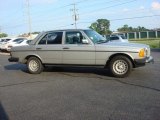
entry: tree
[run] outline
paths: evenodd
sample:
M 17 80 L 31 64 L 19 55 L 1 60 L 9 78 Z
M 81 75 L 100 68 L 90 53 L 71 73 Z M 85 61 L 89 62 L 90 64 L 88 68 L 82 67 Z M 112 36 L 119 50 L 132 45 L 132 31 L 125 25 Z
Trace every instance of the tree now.
M 39 34 L 41 32 L 32 32 L 32 34 Z
M 9 36 L 5 33 L 0 33 L 0 38 L 5 37 Z
M 146 31 L 149 30 L 144 27 L 138 26 L 137 29 L 137 31 Z
M 106 19 L 98 19 L 96 22 L 92 23 L 90 27 L 88 27 L 94 30 L 103 35 L 110 34 L 111 32 L 109 28 L 110 28 L 110 21 Z

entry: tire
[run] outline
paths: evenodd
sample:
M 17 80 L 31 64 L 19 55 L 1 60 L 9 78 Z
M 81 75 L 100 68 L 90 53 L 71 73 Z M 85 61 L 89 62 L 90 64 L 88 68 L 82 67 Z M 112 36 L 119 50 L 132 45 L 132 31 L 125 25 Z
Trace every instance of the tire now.
M 114 77 L 119 77 L 120 78 L 127 77 L 130 73 L 133 67 L 131 60 L 125 56 L 119 55 L 120 56 L 116 56 L 112 58 L 109 64 L 109 69 L 111 73 Z
M 27 62 L 27 65 L 29 73 L 34 74 L 40 74 L 43 70 L 44 68 L 40 60 L 36 57 L 30 57 Z

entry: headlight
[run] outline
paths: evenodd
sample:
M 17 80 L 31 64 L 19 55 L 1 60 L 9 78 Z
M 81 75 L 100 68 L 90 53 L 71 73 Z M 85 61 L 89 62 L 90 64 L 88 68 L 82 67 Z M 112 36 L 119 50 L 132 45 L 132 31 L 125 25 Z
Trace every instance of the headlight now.
M 145 49 L 141 49 L 139 52 L 139 57 L 145 57 Z

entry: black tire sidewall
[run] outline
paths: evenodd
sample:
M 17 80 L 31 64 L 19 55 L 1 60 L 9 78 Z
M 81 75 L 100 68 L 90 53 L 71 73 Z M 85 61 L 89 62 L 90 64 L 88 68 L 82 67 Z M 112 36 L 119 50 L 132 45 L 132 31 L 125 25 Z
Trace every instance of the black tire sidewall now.
M 34 74 L 38 74 L 42 72 L 44 68 L 40 60 L 38 59 L 40 58 L 34 57 L 30 57 L 27 62 L 27 65 L 29 73 Z M 39 69 L 36 71 L 32 71 L 29 67 L 29 62 L 32 60 L 38 61 L 37 62 L 39 66 Z
M 110 73 L 115 77 L 124 78 L 122 77 L 127 77 L 130 73 L 133 67 L 131 60 L 125 56 L 119 55 L 120 56 L 116 56 L 111 59 L 109 66 Z M 114 72 L 113 67 L 114 62 L 118 60 L 123 60 L 127 63 L 128 67 L 128 68 L 127 72 L 121 75 L 118 74 Z

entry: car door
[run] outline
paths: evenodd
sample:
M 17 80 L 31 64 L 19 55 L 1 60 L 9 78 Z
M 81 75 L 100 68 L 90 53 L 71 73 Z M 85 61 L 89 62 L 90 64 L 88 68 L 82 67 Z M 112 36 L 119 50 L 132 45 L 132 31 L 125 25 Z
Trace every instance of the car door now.
M 41 58 L 43 63 L 50 64 L 61 64 L 62 62 L 62 40 L 63 32 L 52 32 L 48 33 L 40 40 L 36 46 L 37 55 Z
M 95 65 L 95 49 L 94 45 L 89 42 L 89 41 L 84 35 L 81 31 L 66 31 L 65 35 L 65 39 L 63 47 L 63 64 L 67 64 L 80 65 Z

